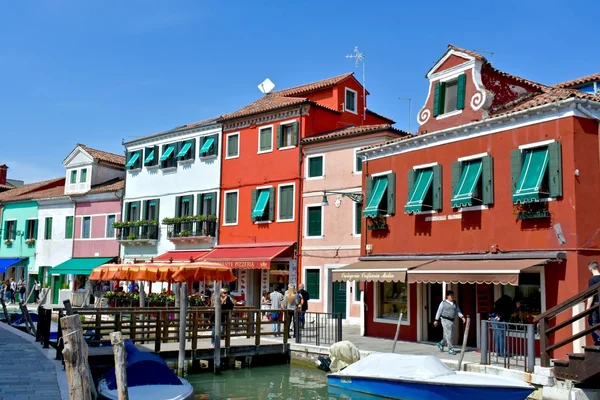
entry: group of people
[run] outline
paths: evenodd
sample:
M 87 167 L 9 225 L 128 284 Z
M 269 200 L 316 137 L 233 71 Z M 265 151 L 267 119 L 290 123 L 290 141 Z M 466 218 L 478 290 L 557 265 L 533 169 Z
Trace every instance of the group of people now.
M 299 312 L 299 327 L 296 327 L 295 318 L 289 318 L 287 328 L 292 327 L 294 338 L 298 329 L 303 329 L 305 324 L 305 315 L 308 308 L 308 302 L 310 299 L 310 295 L 305 289 L 304 285 L 300 284 L 297 291 L 295 285 L 290 284 L 286 292 L 282 294 L 282 287 L 278 285 L 271 293 L 263 293 L 263 297 L 261 300 L 261 305 L 265 306 L 270 306 L 271 311 L 268 315 L 270 321 L 275 322 L 281 321 L 282 316 L 280 310 L 295 311 Z M 281 325 L 274 322 L 273 327 L 274 337 L 281 335 Z
M 10 304 L 15 304 L 16 302 L 20 302 L 25 301 L 26 291 L 26 283 L 22 278 L 17 282 L 12 278 L 3 282 L 0 291 L 0 297 L 6 299 L 4 300 Z

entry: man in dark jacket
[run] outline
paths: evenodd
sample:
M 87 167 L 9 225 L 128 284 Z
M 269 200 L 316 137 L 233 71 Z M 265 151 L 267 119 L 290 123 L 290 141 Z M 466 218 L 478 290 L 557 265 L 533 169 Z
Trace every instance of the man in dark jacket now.
M 310 300 L 310 296 L 309 292 L 305 290 L 305 288 L 304 284 L 300 284 L 299 287 L 299 293 L 302 298 L 302 302 L 300 318 L 300 326 L 303 330 L 305 323 L 305 313 L 307 312 L 308 306 L 308 301 Z
M 229 314 L 228 311 L 234 310 L 234 304 L 229 295 L 228 289 L 223 288 L 220 292 L 220 298 L 214 301 L 221 301 L 221 323 L 220 332 L 222 333 L 222 327 L 229 322 L 227 318 Z M 211 344 L 213 347 L 215 343 L 215 315 L 213 311 L 211 318 L 212 329 Z

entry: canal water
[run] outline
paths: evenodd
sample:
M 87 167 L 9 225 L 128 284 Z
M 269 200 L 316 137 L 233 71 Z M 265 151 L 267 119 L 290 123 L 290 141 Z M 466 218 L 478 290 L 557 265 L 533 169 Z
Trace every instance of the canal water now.
M 326 378 L 326 374 L 315 367 L 313 368 L 297 365 L 292 362 L 292 364 L 225 371 L 219 376 L 208 373 L 193 374 L 186 377 L 196 390 L 192 399 L 199 400 L 313 400 L 348 399 L 354 400 L 363 399 L 379 399 L 375 397 L 362 394 L 356 394 L 349 392 L 329 391 Z

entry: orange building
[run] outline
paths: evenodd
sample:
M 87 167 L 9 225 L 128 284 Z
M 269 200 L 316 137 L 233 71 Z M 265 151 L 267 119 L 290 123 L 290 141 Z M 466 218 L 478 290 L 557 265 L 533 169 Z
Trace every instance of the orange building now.
M 418 115 L 420 134 L 369 147 L 358 152 L 367 158 L 363 168 L 365 199 L 360 263 L 348 266 L 365 275 L 366 335 L 393 338 L 400 311 L 403 315 L 400 337 L 406 340 L 439 341 L 442 331 L 432 326 L 436 311 L 446 289 L 453 289 L 465 315 L 470 315 L 473 322 L 468 341 L 473 347 L 479 343 L 481 320 L 487 319 L 495 300 L 504 294 L 521 303 L 519 316 L 523 322 L 531 322 L 535 316 L 576 294 L 587 286 L 589 275 L 587 263 L 600 257 L 597 234 L 600 218 L 595 196 L 600 190 L 598 123 L 600 116 L 600 97 L 572 89 L 543 85 L 496 70 L 483 56 L 450 45 L 448 50 L 428 73 L 430 95 Z M 555 357 L 572 350 L 568 346 L 555 351 Z M 456 336 L 462 339 L 462 324 L 456 324 Z M 563 338 L 560 331 L 549 339 L 556 342 Z M 575 341 L 574 347 L 582 345 L 583 341 Z M 583 309 L 575 307 L 573 316 Z
M 254 102 L 232 113 L 223 116 L 221 193 L 219 245 L 204 259 L 219 262 L 235 267 L 238 279 L 231 288 L 234 295 L 245 300 L 248 305 L 259 305 L 262 291 L 270 291 L 278 284 L 297 283 L 302 216 L 300 198 L 302 191 L 303 161 L 301 139 L 348 126 L 375 124 L 388 124 L 394 122 L 367 109 L 363 97 L 363 88 L 351 72 L 336 77 L 288 89 L 271 92 Z

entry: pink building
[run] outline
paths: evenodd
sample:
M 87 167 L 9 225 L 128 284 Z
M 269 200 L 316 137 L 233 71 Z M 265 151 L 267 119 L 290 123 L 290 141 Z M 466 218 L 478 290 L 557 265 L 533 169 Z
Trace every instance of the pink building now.
M 342 282 L 335 282 L 332 272 L 342 266 L 357 262 L 360 254 L 360 247 L 362 208 L 362 160 L 355 155 L 358 149 L 398 138 L 406 134 L 386 124 L 374 125 L 353 126 L 307 138 L 302 141 L 303 154 L 302 217 L 301 267 L 299 278 L 310 294 L 309 311 L 339 313 L 350 323 L 359 323 L 363 301 L 359 283 L 354 281 Z

